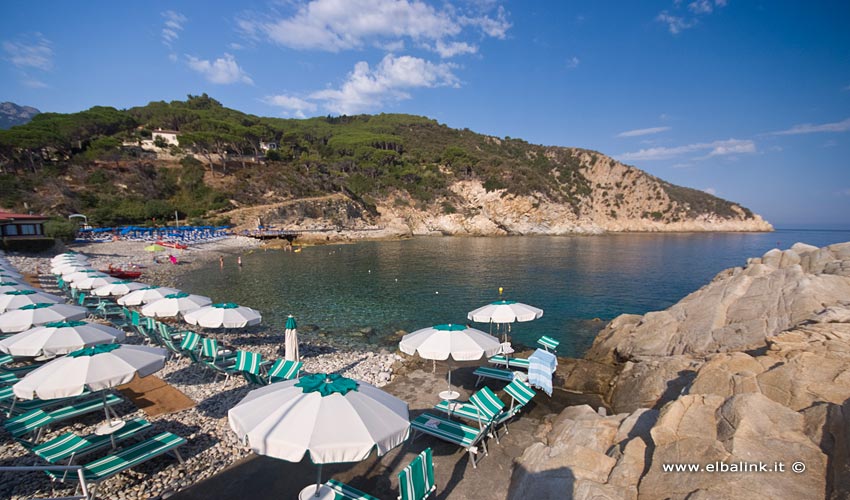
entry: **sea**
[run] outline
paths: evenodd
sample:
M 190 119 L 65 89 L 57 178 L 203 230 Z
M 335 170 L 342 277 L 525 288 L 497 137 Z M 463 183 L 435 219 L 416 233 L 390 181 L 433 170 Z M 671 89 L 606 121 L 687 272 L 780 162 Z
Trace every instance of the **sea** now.
M 177 285 L 188 292 L 209 296 L 216 302 L 233 302 L 260 310 L 266 327 L 282 330 L 288 314 L 295 316 L 301 335 L 322 335 L 325 339 L 361 342 L 365 348 L 392 348 L 401 334 L 442 323 L 470 324 L 480 330 L 498 332 L 497 326 L 468 321 L 467 312 L 501 298 L 540 307 L 545 312 L 539 320 L 510 324 L 512 342 L 532 348 L 542 334 L 560 340 L 559 356 L 581 357 L 590 346 L 599 330 L 610 320 L 623 313 L 638 314 L 665 309 L 709 282 L 716 274 L 727 268 L 745 265 L 748 258 L 760 256 L 772 248 L 786 249 L 798 241 L 818 246 L 850 241 L 850 231 L 781 229 L 771 233 L 632 233 L 583 236 L 464 237 L 420 237 L 397 241 L 368 241 L 351 244 L 305 247 L 300 253 L 256 250 L 241 254 L 242 266 L 237 266 L 236 255 L 226 254 L 223 269 L 216 258 L 199 271 L 183 275 Z

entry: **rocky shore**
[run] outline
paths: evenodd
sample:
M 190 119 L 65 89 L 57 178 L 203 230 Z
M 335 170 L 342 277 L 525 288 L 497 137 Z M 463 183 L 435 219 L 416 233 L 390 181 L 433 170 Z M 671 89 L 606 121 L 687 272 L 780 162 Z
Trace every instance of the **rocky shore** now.
M 710 283 L 664 311 L 617 317 L 601 332 L 583 360 L 571 360 L 558 369 L 562 389 L 590 394 L 616 414 L 607 416 L 587 406 L 569 407 L 538 429 L 538 439 L 516 460 L 509 498 L 682 499 L 722 498 L 783 499 L 819 498 L 842 499 L 850 497 L 850 287 L 850 242 L 818 248 L 798 243 L 786 251 L 772 250 L 740 267 L 721 272 Z M 696 465 L 697 471 L 668 470 L 684 464 Z M 730 471 L 731 465 L 747 471 Z
M 186 464 L 181 465 L 172 457 L 165 457 L 140 466 L 104 482 L 98 489 L 98 498 L 131 499 L 162 498 L 214 475 L 252 453 L 236 439 L 227 422 L 227 410 L 235 405 L 253 388 L 242 378 L 233 377 L 226 382 L 209 371 L 192 365 L 187 358 L 172 357 L 156 375 L 197 403 L 193 408 L 150 418 L 128 401 L 119 405 L 116 410 L 125 419 L 148 418 L 156 432 L 169 431 L 186 438 L 188 442 L 180 449 Z M 248 238 L 235 237 L 194 247 L 180 254 L 181 265 L 154 264 L 154 257 L 142 250 L 146 243 L 125 241 L 75 245 L 74 250 L 87 254 L 94 268 L 135 264 L 145 266 L 143 279 L 146 283 L 163 285 L 172 284 L 176 277 L 209 260 L 217 260 L 222 253 L 230 258 L 258 246 L 258 241 Z M 304 364 L 302 373 L 335 372 L 383 387 L 392 378 L 393 366 L 401 357 L 385 350 L 377 352 L 353 345 L 316 339 L 301 343 L 300 352 Z M 283 332 L 266 327 L 253 327 L 250 332 L 225 334 L 206 331 L 204 335 L 213 336 L 222 344 L 261 353 L 264 359 L 276 359 L 283 356 Z M 18 499 L 70 495 L 73 490 L 60 483 L 53 483 L 42 473 L 28 473 L 24 482 L 21 475 L 0 474 L 0 498 Z M 0 464 L 7 466 L 33 465 L 37 460 L 0 427 Z M 23 273 L 38 275 L 47 291 L 58 291 L 51 288 L 49 257 L 22 256 L 13 254 L 6 257 Z M 44 440 L 72 431 L 82 435 L 90 434 L 102 421 L 102 413 L 95 413 L 66 426 L 58 426 L 45 435 Z M 136 336 L 127 336 L 126 343 L 141 343 L 142 339 Z

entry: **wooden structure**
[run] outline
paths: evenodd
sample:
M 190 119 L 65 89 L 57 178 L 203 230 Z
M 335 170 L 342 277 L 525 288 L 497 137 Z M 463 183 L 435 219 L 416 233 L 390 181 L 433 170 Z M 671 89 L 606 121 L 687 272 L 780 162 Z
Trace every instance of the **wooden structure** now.
M 45 240 L 50 239 L 45 235 L 44 228 L 44 223 L 48 220 L 47 216 L 15 213 L 10 212 L 0 211 L 0 237 L 4 243 L 15 240 Z

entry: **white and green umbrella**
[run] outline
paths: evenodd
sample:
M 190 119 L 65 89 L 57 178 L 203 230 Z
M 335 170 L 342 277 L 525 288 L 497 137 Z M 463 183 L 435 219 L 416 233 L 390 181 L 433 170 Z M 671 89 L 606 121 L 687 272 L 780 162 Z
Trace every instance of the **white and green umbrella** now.
M 0 332 L 7 333 L 21 332 L 46 323 L 61 321 L 72 321 L 84 319 L 88 313 L 87 308 L 59 303 L 38 303 L 29 305 L 0 314 Z
M 122 280 L 103 274 L 97 275 L 93 274 L 88 277 L 83 279 L 73 281 L 70 286 L 75 289 L 80 290 L 90 290 L 114 283 Z
M 86 279 L 92 276 L 107 276 L 106 274 L 94 269 L 83 269 L 83 270 L 67 272 L 62 275 L 62 279 L 66 282 L 71 283 L 81 280 Z
M 468 313 L 468 319 L 475 322 L 502 323 L 525 322 L 540 318 L 543 314 L 543 310 L 529 305 L 509 300 L 500 300 L 476 309 Z
M 0 270 L 0 280 L 6 281 L 7 279 L 11 279 L 18 280 L 23 279 L 23 275 L 15 271 L 9 270 Z
M 86 255 L 78 253 L 64 253 L 56 256 L 51 259 L 51 264 L 62 263 L 72 261 L 86 261 L 89 259 Z
M 186 323 L 200 326 L 204 328 L 241 328 L 258 324 L 261 322 L 262 318 L 260 312 L 251 308 L 238 305 L 234 303 L 218 303 L 202 307 L 193 311 L 186 313 L 183 318 Z
M 57 275 L 63 275 L 86 270 L 91 269 L 90 264 L 86 262 L 80 262 L 76 261 L 74 262 L 70 262 L 55 264 L 51 266 L 51 270 L 52 274 Z
M 92 392 L 103 391 L 104 410 L 108 426 L 123 423 L 115 412 L 106 403 L 106 390 L 129 382 L 136 376 L 145 377 L 165 367 L 166 351 L 160 348 L 122 344 L 101 344 L 74 351 L 47 363 L 31 372 L 13 386 L 13 393 L 20 399 L 54 399 L 80 395 L 87 389 Z
M 435 360 L 443 360 L 470 361 L 492 356 L 498 353 L 501 349 L 501 345 L 497 338 L 482 331 L 462 325 L 452 324 L 442 324 L 414 331 L 404 336 L 399 345 L 401 351 L 412 356 L 417 354 L 424 359 Z M 451 389 L 451 367 L 448 369 L 448 384 Z
M 105 297 L 121 297 L 135 290 L 140 290 L 149 287 L 149 285 L 131 280 L 119 280 L 112 283 L 93 289 L 92 294 L 96 296 Z
M 13 356 L 55 356 L 64 354 L 94 345 L 120 342 L 125 338 L 125 334 L 122 330 L 109 326 L 81 321 L 64 321 L 47 323 L 19 333 L 0 341 L 0 351 Z
M 407 403 L 367 383 L 331 374 L 317 373 L 294 380 L 277 383 L 254 390 L 227 413 L 231 430 L 256 453 L 293 462 L 300 462 L 306 453 L 314 464 L 319 464 L 317 490 L 321 482 L 321 464 L 362 461 L 370 455 L 374 448 L 380 457 L 407 439 L 409 432 L 409 415 Z
M 211 304 L 212 300 L 206 296 L 194 295 L 182 292 L 167 295 L 163 298 L 147 304 L 142 307 L 141 311 L 143 315 L 150 317 L 173 317 L 185 314 Z
M 9 279 L 0 280 L 0 293 L 3 293 L 20 290 L 34 290 L 34 288 L 28 284 Z
M 299 361 L 300 357 L 296 322 L 294 317 L 290 313 L 285 324 L 285 360 Z
M 168 295 L 180 293 L 180 290 L 174 288 L 157 286 L 149 286 L 144 288 L 134 291 L 118 299 L 117 303 L 124 306 L 137 306 L 149 303 L 164 298 Z
M 27 305 L 38 303 L 60 303 L 64 302 L 64 298 L 55 295 L 39 292 L 35 290 L 25 290 L 15 290 L 6 292 L 0 295 L 0 313 L 18 309 Z

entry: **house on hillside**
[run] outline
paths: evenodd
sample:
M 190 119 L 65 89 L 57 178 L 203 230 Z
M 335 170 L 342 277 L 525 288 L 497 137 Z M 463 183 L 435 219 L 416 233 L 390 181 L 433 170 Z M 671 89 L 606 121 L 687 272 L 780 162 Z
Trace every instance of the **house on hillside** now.
M 156 142 L 157 138 L 160 138 L 164 141 L 170 146 L 172 145 L 177 146 L 179 145 L 178 137 L 179 133 L 178 131 L 158 129 L 152 132 L 152 141 Z
M 270 142 L 260 141 L 259 145 L 261 150 L 263 151 L 276 150 L 278 145 L 274 142 Z
M 45 235 L 44 228 L 44 224 L 48 219 L 46 216 L 14 213 L 10 212 L 0 211 L 0 236 L 4 244 L 13 240 L 37 240 L 50 239 Z

